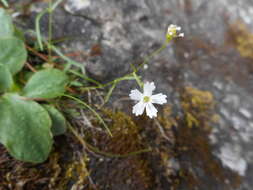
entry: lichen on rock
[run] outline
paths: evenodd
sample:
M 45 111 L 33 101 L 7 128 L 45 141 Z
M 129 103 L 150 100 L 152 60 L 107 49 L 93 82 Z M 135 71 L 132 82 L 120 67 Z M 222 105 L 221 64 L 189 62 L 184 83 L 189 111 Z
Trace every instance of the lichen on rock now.
M 226 188 L 234 188 L 239 186 L 241 182 L 240 176 L 232 171 L 223 168 L 222 164 L 213 154 L 213 147 L 210 143 L 209 136 L 211 133 L 213 124 L 218 121 L 219 116 L 214 112 L 215 102 L 213 95 L 208 91 L 204 91 L 191 87 L 186 87 L 181 93 L 181 105 L 183 110 L 184 116 L 178 120 L 178 129 L 176 133 L 175 156 L 179 161 L 181 168 L 178 174 L 180 179 L 181 185 L 188 187 L 189 189 L 202 188 L 206 187 L 206 184 L 209 183 L 211 190 L 218 183 Z M 208 182 L 206 179 L 204 176 L 208 176 Z M 229 181 L 229 183 L 225 183 L 225 181 Z

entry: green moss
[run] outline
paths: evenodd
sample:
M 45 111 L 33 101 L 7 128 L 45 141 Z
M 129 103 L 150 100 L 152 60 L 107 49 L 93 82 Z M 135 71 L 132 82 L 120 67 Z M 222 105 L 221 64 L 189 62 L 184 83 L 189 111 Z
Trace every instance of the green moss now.
M 110 110 L 103 110 L 104 116 L 105 119 L 106 117 L 109 122 L 109 127 L 111 131 L 113 136 L 112 138 L 107 135 L 95 135 L 97 140 L 106 144 L 106 146 L 102 145 L 101 148 L 105 151 L 110 152 L 116 154 L 128 154 L 126 153 L 137 151 L 144 148 L 140 140 L 139 131 L 140 130 L 137 125 L 133 122 L 131 118 L 122 112 L 113 112 Z
M 113 189 L 117 186 L 121 184 L 126 184 L 129 188 L 140 189 L 148 189 L 152 184 L 152 177 L 148 162 L 142 154 L 132 155 L 130 153 L 145 149 L 145 143 L 140 135 L 141 131 L 140 127 L 132 120 L 129 116 L 122 112 L 114 112 L 110 110 L 107 109 L 103 110 L 103 114 L 111 131 L 113 136 L 111 137 L 104 133 L 93 133 L 87 141 L 104 153 L 102 155 L 108 156 L 112 159 L 111 162 L 106 164 L 108 168 L 107 168 L 102 171 L 98 171 L 101 166 L 97 165 L 94 172 L 98 175 L 104 172 L 107 174 L 101 178 L 95 175 L 93 178 L 101 184 L 105 185 L 109 188 Z M 125 155 L 121 159 L 117 159 L 121 155 Z

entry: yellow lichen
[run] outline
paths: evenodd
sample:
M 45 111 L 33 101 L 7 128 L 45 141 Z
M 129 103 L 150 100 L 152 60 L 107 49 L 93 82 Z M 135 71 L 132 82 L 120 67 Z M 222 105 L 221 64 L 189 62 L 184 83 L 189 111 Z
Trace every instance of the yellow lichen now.
M 212 147 L 208 140 L 212 129 L 211 124 L 219 120 L 219 116 L 214 113 L 214 108 L 215 104 L 213 95 L 209 92 L 190 87 L 185 87 L 181 95 L 181 105 L 184 113 L 184 117 L 178 119 L 178 125 L 179 125 L 176 137 L 176 146 L 175 155 L 178 157 L 186 157 L 191 168 L 198 168 L 203 171 L 205 176 L 209 176 L 209 180 L 217 183 L 224 184 L 225 179 L 228 179 L 226 171 L 218 160 L 213 156 L 212 151 Z M 180 178 L 182 183 L 184 181 L 189 189 L 195 189 L 195 187 L 203 183 L 201 177 L 196 174 L 193 170 L 186 167 L 182 167 L 179 173 Z M 240 184 L 240 179 L 238 175 L 230 171 L 230 178 L 231 186 L 236 187 Z
M 210 111 L 214 108 L 214 100 L 213 96 L 210 92 L 206 91 L 202 91 L 191 87 L 185 87 L 181 97 L 181 105 L 184 111 L 187 124 L 188 127 L 199 126 L 204 124 L 202 123 L 206 121 L 210 122 L 210 116 L 214 114 L 209 115 Z M 214 119 L 217 119 L 217 116 L 215 117 L 212 116 L 214 122 L 215 120 Z
M 243 57 L 249 58 L 253 59 L 253 33 L 249 31 L 249 30 L 246 26 L 246 25 L 241 22 L 234 23 L 236 24 L 231 25 L 229 33 L 230 35 L 230 40 L 229 42 L 233 44 Z

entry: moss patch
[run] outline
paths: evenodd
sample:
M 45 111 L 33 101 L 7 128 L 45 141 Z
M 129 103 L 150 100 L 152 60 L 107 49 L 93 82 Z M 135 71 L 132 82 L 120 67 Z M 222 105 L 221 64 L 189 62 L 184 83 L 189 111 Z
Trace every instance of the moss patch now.
M 145 158 L 146 154 L 131 155 L 131 153 L 141 150 L 145 148 L 145 143 L 141 137 L 140 133 L 140 129 L 130 117 L 125 114 L 121 112 L 113 112 L 110 110 L 104 110 L 103 112 L 104 118 L 107 118 L 107 122 L 109 126 L 112 133 L 113 137 L 108 136 L 108 134 L 102 133 L 94 133 L 90 135 L 88 142 L 106 154 L 100 154 L 98 152 L 99 159 L 95 158 L 91 158 L 91 163 L 90 167 L 94 169 L 92 173 L 92 178 L 98 183 L 98 187 L 102 189 L 141 189 L 149 189 L 152 184 L 152 176 L 151 172 L 149 168 L 149 164 Z M 119 155 L 126 155 L 121 158 L 120 159 Z

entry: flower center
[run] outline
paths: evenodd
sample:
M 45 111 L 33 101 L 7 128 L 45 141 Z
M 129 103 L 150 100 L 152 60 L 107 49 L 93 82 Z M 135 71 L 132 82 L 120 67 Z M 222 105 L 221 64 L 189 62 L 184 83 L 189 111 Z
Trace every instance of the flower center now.
M 150 101 L 150 97 L 146 96 L 145 95 L 143 99 L 144 103 L 146 103 Z
M 169 30 L 169 34 L 171 34 L 171 36 L 175 36 L 177 34 L 177 30 L 176 27 L 174 27 Z
M 173 27 L 170 27 L 167 32 L 167 37 L 176 37 L 177 35 L 177 29 L 174 25 Z

